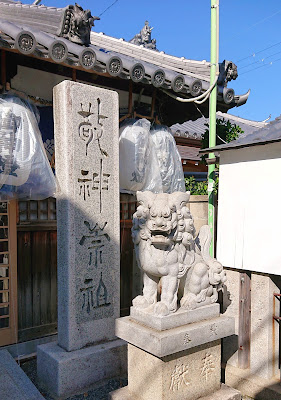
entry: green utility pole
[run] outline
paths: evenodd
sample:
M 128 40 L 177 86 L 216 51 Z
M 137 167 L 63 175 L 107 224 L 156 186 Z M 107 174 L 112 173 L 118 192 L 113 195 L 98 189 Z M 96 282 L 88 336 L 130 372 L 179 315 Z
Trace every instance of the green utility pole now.
M 210 85 L 213 84 L 219 72 L 218 62 L 218 58 L 219 26 L 219 0 L 211 0 L 211 36 L 210 61 L 211 65 L 210 74 Z M 208 164 L 208 223 L 211 229 L 212 239 L 210 247 L 210 255 L 214 257 L 214 209 L 215 211 L 214 202 L 214 193 L 215 171 L 215 164 Z M 216 114 L 217 92 L 217 83 L 211 92 L 209 102 L 209 147 L 214 147 L 216 144 Z M 215 158 L 214 152 L 209 154 L 209 159 Z

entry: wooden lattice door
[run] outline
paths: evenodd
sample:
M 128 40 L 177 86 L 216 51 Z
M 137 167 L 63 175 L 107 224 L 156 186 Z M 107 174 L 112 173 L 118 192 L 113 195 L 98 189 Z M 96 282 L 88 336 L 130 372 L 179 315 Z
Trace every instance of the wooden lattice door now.
M 0 202 L 0 346 L 11 344 L 17 342 L 17 322 L 18 318 L 17 311 L 17 246 L 16 223 L 16 201 L 11 201 L 9 202 Z

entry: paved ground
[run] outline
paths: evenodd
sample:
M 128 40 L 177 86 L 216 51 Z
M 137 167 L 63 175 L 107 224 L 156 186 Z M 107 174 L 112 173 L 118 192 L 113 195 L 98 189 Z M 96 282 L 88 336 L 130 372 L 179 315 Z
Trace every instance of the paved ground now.
M 125 378 L 121 379 L 113 379 L 109 381 L 104 385 L 94 388 L 85 393 L 78 395 L 70 397 L 66 400 L 108 400 L 108 393 L 119 388 L 127 385 L 127 381 Z M 55 400 L 52 396 L 41 387 L 38 381 L 36 371 L 36 361 L 35 359 L 22 363 L 21 367 L 30 379 L 38 389 L 46 400 Z
M 104 385 L 95 388 L 85 393 L 67 398 L 66 400 L 108 400 L 108 393 L 119 388 L 127 385 L 127 381 L 124 377 L 120 379 L 113 379 L 108 382 Z M 30 379 L 38 389 L 46 400 L 54 400 L 54 398 L 41 387 L 38 381 L 36 371 L 36 361 L 35 359 L 22 363 L 21 367 Z M 247 396 L 243 396 L 243 400 L 255 400 Z

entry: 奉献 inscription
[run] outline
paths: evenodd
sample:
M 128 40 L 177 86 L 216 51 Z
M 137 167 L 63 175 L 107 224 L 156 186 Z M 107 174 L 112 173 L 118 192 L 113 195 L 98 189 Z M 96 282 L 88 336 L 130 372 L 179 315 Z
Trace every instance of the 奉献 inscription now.
M 178 391 L 181 387 L 185 385 L 188 386 L 190 383 L 187 377 L 188 373 L 188 366 L 182 364 L 180 365 L 176 365 L 174 371 L 172 372 L 171 379 L 170 390 L 174 392 Z
M 215 362 L 213 354 L 207 353 L 203 359 L 202 361 L 201 374 L 205 380 L 207 382 L 210 376 L 213 372 L 215 369 Z

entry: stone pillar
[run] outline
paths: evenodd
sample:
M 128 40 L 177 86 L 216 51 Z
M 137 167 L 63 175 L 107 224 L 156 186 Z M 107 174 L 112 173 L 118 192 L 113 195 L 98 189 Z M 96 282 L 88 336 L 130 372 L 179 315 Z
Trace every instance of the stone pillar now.
M 253 273 L 251 281 L 252 288 L 251 289 L 252 296 L 251 319 L 251 353 L 250 357 L 251 373 L 259 377 L 266 379 L 278 378 L 280 371 L 278 367 L 279 339 L 279 327 L 277 322 L 273 321 L 273 315 L 278 315 L 279 307 L 274 310 L 273 306 L 274 298 L 273 293 L 279 292 L 278 288 L 274 283 L 269 276 Z M 276 306 L 279 306 L 279 301 L 276 299 Z
M 244 395 L 254 398 L 261 398 L 267 400 L 279 399 L 281 395 L 281 390 L 278 381 L 280 371 L 278 367 L 279 335 L 279 327 L 278 322 L 273 320 L 273 315 L 279 315 L 280 302 L 276 297 L 274 305 L 274 293 L 280 293 L 278 281 L 274 276 L 252 272 L 251 275 L 251 330 L 250 353 L 250 363 L 249 368 L 245 369 L 239 368 L 238 361 L 238 328 L 235 335 L 228 337 L 223 340 L 223 364 L 226 365 L 225 374 L 225 380 L 226 384 L 237 389 Z M 224 315 L 230 317 L 235 317 L 236 323 L 236 329 L 239 325 L 239 299 L 240 271 L 227 269 L 227 280 L 224 293 Z
M 223 339 L 223 345 L 222 358 L 223 366 L 227 365 L 231 365 L 238 368 L 238 338 L 239 316 L 239 297 L 240 277 L 240 272 L 228 269 L 226 270 L 227 276 L 227 280 L 224 287 L 223 296 L 223 315 L 235 318 L 235 334 L 230 336 Z
M 167 316 L 157 316 L 132 307 L 130 317 L 119 318 L 116 322 L 116 332 L 118 336 L 128 342 L 128 386 L 111 393 L 110 400 L 195 400 L 199 399 L 210 400 L 241 400 L 241 394 L 233 389 L 221 386 L 221 339 L 234 333 L 234 318 L 219 316 L 219 304 L 212 304 L 195 310 L 185 311 L 179 310 L 175 313 Z
M 58 182 L 57 207 L 58 251 L 58 344 L 47 344 L 38 347 L 38 375 L 56 396 L 64 396 L 80 391 L 99 380 L 112 377 L 121 373 L 122 363 L 122 342 L 116 339 L 114 331 L 114 323 L 119 314 L 120 305 L 119 228 L 120 222 L 119 209 L 118 108 L 118 96 L 116 92 L 65 80 L 54 88 L 55 153 L 56 157 L 56 174 Z

